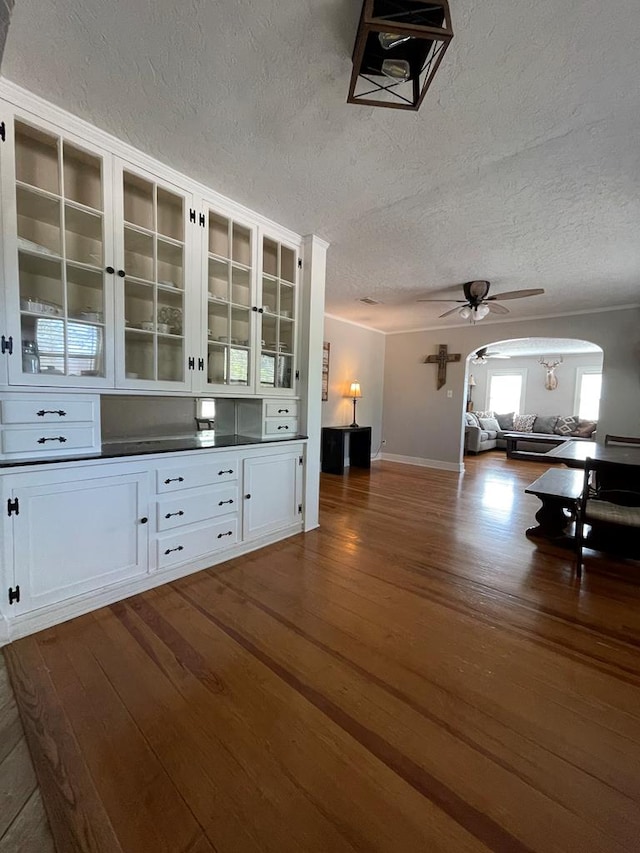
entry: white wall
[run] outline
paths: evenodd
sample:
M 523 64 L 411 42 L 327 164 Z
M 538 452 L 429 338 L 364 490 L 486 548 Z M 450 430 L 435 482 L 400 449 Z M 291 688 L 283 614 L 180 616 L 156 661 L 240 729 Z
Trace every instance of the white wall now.
M 473 375 L 476 382 L 472 397 L 475 410 L 488 410 L 489 375 L 493 372 L 501 372 L 507 370 L 526 370 L 526 379 L 520 414 L 556 415 L 575 415 L 575 400 L 578 368 L 590 368 L 601 369 L 603 360 L 602 353 L 593 352 L 578 355 L 564 355 L 562 363 L 555 370 L 558 383 L 557 389 L 550 391 L 545 388 L 546 370 L 539 362 L 539 356 L 511 358 L 507 360 L 490 359 L 485 365 L 469 364 L 469 373 Z M 550 349 L 543 354 L 548 357 L 554 355 Z
M 465 387 L 466 357 L 480 347 L 504 340 L 534 336 L 588 340 L 604 350 L 603 385 L 598 435 L 602 439 L 606 433 L 640 435 L 640 308 L 622 310 L 537 320 L 513 321 L 390 335 L 386 336 L 383 427 L 387 444 L 385 451 L 391 454 L 438 462 L 453 468 L 459 467 L 462 459 L 463 414 L 466 400 Z M 424 363 L 425 356 L 436 353 L 439 343 L 448 344 L 450 353 L 461 353 L 461 362 L 448 365 L 446 386 L 436 391 L 436 366 Z M 446 397 L 449 389 L 453 397 Z
M 383 388 L 384 378 L 385 334 L 365 328 L 325 315 L 324 340 L 330 343 L 329 389 L 328 401 L 322 403 L 322 426 L 338 426 L 351 424 L 353 417 L 353 404 L 351 399 L 344 396 L 348 391 L 350 383 L 356 379 L 360 382 L 363 397 L 357 403 L 357 423 L 362 426 L 372 426 L 372 453 L 376 453 L 382 438 Z

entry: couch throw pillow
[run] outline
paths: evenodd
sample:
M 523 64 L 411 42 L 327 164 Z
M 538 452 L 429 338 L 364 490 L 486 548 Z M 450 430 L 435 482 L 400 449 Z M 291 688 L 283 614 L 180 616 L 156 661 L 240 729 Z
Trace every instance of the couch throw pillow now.
M 492 411 L 477 411 L 475 413 L 478 418 L 494 418 L 496 414 Z
M 479 423 L 478 419 L 475 414 L 468 412 L 465 415 L 465 425 L 468 426 L 479 427 Z
M 526 415 L 521 415 L 515 414 L 514 419 L 513 430 L 518 432 L 531 433 L 536 418 L 536 414 Z
M 553 434 L 558 418 L 557 414 L 550 416 L 537 416 L 534 423 L 532 432 L 536 433 Z
M 595 422 L 584 420 L 579 420 L 577 428 L 570 434 L 573 436 L 587 438 L 591 438 L 597 427 L 597 423 Z
M 479 418 L 481 428 L 484 430 L 496 432 L 500 430 L 500 425 L 496 418 L 486 417 Z
M 562 416 L 558 418 L 553 433 L 564 436 L 569 436 L 574 430 L 578 428 L 578 417 L 574 415 L 570 416 Z
M 500 429 L 507 431 L 513 429 L 513 425 L 515 413 L 513 412 L 503 414 L 496 414 L 496 419 L 500 425 Z

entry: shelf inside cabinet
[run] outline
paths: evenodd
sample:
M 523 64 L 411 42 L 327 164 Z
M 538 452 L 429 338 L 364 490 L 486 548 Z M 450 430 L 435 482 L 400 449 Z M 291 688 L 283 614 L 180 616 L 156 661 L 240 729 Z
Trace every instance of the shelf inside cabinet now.
M 102 183 L 102 162 L 100 158 L 74 146 L 65 141 L 63 145 L 63 164 L 64 198 L 96 210 L 103 210 Z
M 209 224 L 208 249 L 209 253 L 224 259 L 230 259 L 229 233 L 230 221 L 225 217 L 219 215 L 212 211 L 209 211 Z
M 240 225 L 234 222 L 232 225 L 232 258 L 235 263 L 240 264 L 249 269 L 252 263 L 251 250 L 251 232 L 249 228 Z
M 124 218 L 126 222 L 137 225 L 150 231 L 155 230 L 154 204 L 154 185 L 148 181 L 125 170 L 123 180 Z
M 65 203 L 65 253 L 67 258 L 83 263 L 101 266 L 103 262 L 103 224 L 101 214 L 95 214 Z
M 157 187 L 157 232 L 165 237 L 171 238 L 181 243 L 184 239 L 184 206 L 182 198 L 168 191 L 161 187 Z
M 62 261 L 24 253 L 19 251 L 19 289 L 21 311 L 31 311 L 36 307 L 36 313 L 46 313 L 37 307 L 39 305 L 52 305 L 58 310 L 47 312 L 54 315 L 61 314 L 64 303 L 64 293 Z
M 61 233 L 61 201 L 20 186 L 16 188 L 18 239 L 18 247 L 27 249 L 37 253 L 61 255 L 62 248 Z
M 128 274 L 140 279 L 155 280 L 154 238 L 125 226 L 124 236 L 125 268 Z
M 60 196 L 60 184 L 58 138 L 20 121 L 15 121 L 15 164 L 17 181 L 55 194 Z

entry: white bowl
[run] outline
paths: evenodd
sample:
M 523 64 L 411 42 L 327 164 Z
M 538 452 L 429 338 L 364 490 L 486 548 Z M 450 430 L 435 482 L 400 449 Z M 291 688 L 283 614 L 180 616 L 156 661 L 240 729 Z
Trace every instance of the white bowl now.
M 170 331 L 170 325 L 165 323 L 158 323 L 157 326 L 157 331 L 162 334 L 168 334 Z
M 141 326 L 142 330 L 149 331 L 154 331 L 154 323 L 151 321 L 142 321 Z

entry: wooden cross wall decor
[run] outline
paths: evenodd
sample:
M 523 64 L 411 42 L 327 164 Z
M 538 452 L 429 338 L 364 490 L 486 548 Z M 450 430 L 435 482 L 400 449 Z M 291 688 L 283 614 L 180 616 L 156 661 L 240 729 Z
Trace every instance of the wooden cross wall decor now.
M 447 363 L 454 362 L 459 362 L 461 358 L 461 354 L 448 354 L 448 345 L 439 345 L 438 354 L 429 356 L 425 359 L 425 363 L 434 363 L 438 365 L 437 384 L 437 389 L 439 390 L 446 384 L 446 375 Z

